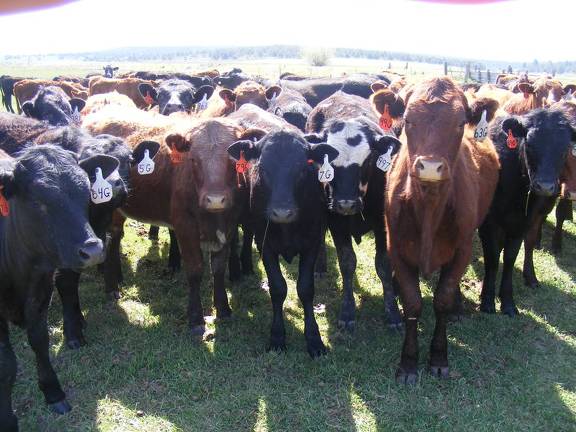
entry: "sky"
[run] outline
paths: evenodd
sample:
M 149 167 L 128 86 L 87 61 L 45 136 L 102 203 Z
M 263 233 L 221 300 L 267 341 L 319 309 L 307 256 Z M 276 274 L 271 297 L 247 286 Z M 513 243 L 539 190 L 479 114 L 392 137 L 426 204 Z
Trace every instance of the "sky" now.
M 506 61 L 547 61 L 576 60 L 575 30 L 576 26 L 576 0 L 514 0 L 466 5 L 413 0 L 243 0 L 80 0 L 63 6 L 30 12 L 0 16 L 0 28 L 5 36 L 0 47 L 0 54 L 22 54 L 80 52 L 135 46 L 241 46 L 283 44 L 310 47 L 343 47 L 417 53 L 453 57 Z

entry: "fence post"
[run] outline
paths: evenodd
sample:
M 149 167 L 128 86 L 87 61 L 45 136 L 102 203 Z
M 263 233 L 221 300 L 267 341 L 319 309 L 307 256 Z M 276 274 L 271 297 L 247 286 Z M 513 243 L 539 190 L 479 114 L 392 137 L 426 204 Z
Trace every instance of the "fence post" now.
M 487 71 L 487 83 L 491 83 L 491 73 L 489 69 Z
M 447 61 L 444 61 L 444 75 L 447 76 L 448 74 L 448 68 Z
M 470 63 L 467 63 L 465 69 L 465 73 L 464 82 L 468 82 L 468 81 L 471 77 L 470 67 Z

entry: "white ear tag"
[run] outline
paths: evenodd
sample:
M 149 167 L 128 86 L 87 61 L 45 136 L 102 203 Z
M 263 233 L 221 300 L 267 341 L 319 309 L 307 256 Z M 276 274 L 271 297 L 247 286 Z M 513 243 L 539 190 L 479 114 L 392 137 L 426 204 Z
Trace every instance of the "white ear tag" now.
M 80 124 L 81 122 L 81 116 L 79 112 L 77 107 L 75 107 L 73 113 L 71 114 L 71 118 L 74 123 L 76 124 Z
M 477 125 L 474 134 L 474 138 L 480 141 L 482 141 L 487 137 L 488 133 L 488 123 L 486 119 L 486 110 L 483 110 L 482 114 L 481 119 Z
M 107 202 L 112 199 L 112 187 L 110 183 L 106 181 L 103 177 L 101 168 L 97 167 L 95 170 L 96 181 L 91 185 L 91 199 L 93 203 L 98 204 Z
M 571 150 L 572 156 L 576 157 L 576 143 L 572 143 L 572 147 Z
M 269 105 L 273 105 L 275 102 L 278 96 L 277 97 L 276 91 L 269 100 Z
M 330 165 L 327 154 L 325 154 L 324 157 L 324 161 L 318 173 L 318 180 L 321 182 L 330 182 L 334 177 L 334 170 L 332 166 Z
M 149 157 L 149 150 L 146 149 L 144 152 L 144 157 L 140 163 L 138 165 L 138 173 L 141 175 L 146 175 L 150 174 L 154 171 L 155 165 L 154 161 Z
M 386 153 L 379 156 L 377 160 L 376 165 L 378 168 L 384 172 L 388 171 L 391 165 L 392 153 L 393 148 L 391 146 Z
M 206 92 L 203 96 L 203 97 L 197 104 L 197 109 L 198 111 L 202 111 L 206 109 L 208 105 Z

